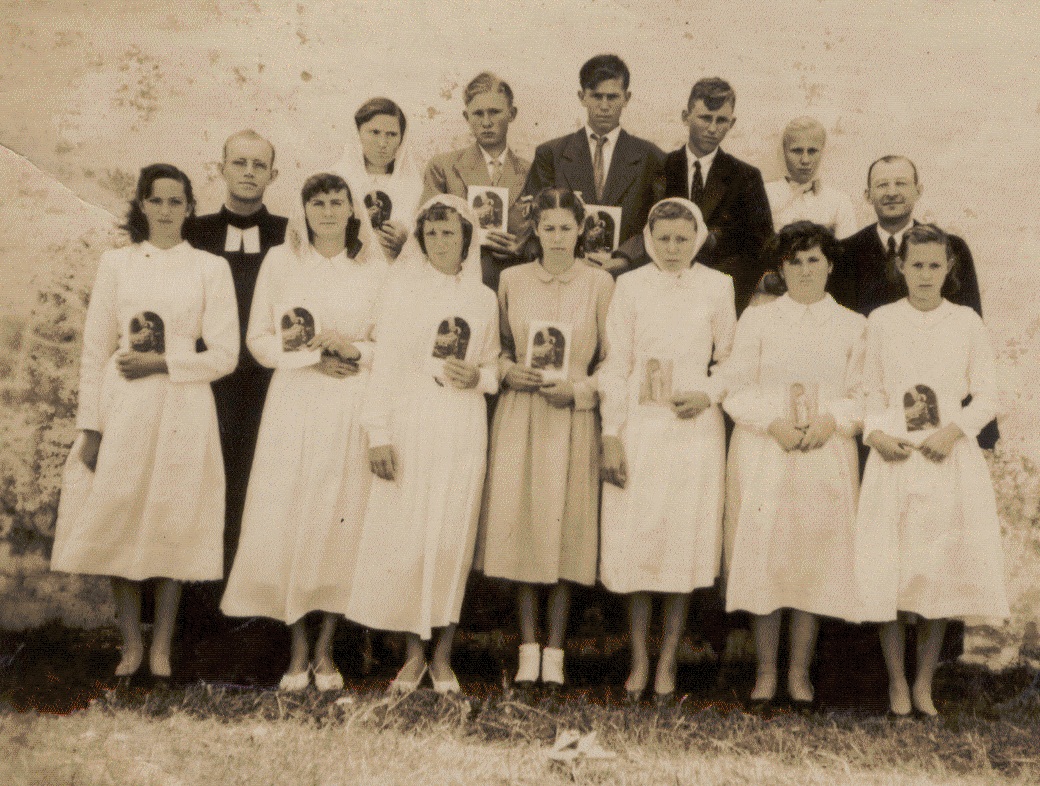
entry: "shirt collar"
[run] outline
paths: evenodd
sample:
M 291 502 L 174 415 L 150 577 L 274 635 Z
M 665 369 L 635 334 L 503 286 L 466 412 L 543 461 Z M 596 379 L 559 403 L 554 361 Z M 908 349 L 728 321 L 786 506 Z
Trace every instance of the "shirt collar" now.
M 544 266 L 540 260 L 535 263 L 535 271 L 537 278 L 543 282 L 548 283 L 555 281 L 559 281 L 563 283 L 569 283 L 578 275 L 579 269 L 579 265 L 584 264 L 581 259 L 576 259 L 573 265 L 567 271 L 557 274 L 550 273 Z
M 700 161 L 702 172 L 709 170 L 720 148 L 716 147 L 713 151 L 705 156 L 699 158 L 693 153 L 688 144 L 683 147 L 686 152 L 688 171 L 692 172 L 694 168 L 694 161 Z
M 807 314 L 811 316 L 818 321 L 822 321 L 831 312 L 834 301 L 832 296 L 825 292 L 823 298 L 816 302 L 808 305 L 800 303 L 791 298 L 789 293 L 785 293 L 776 299 L 777 307 L 783 314 L 801 318 Z
M 819 195 L 822 185 L 819 177 L 815 178 L 807 183 L 798 183 L 788 176 L 784 176 L 786 181 L 794 194 L 806 194 L 811 193 Z
M 167 249 L 161 249 L 153 245 L 150 241 L 146 240 L 142 241 L 140 245 L 146 256 L 150 257 L 157 255 L 168 255 L 187 247 L 187 241 L 182 239 L 180 243 Z
M 915 225 L 916 221 L 912 219 L 904 228 L 893 234 L 888 232 L 880 226 L 879 222 L 876 227 L 878 235 L 883 247 L 887 248 L 889 237 L 894 238 L 897 249 L 901 247 L 902 240 L 905 233 L 909 228 Z
M 490 166 L 493 161 L 497 161 L 500 165 L 504 165 L 507 153 L 508 153 L 508 147 L 504 149 L 498 156 L 493 156 L 478 143 L 478 147 L 482 155 L 486 165 Z
M 619 125 L 605 135 L 607 141 L 606 144 L 612 146 L 616 146 L 617 141 L 621 131 L 621 126 Z M 594 140 L 592 140 L 592 136 L 597 133 L 586 124 L 585 128 L 586 134 L 591 145 L 595 144 Z

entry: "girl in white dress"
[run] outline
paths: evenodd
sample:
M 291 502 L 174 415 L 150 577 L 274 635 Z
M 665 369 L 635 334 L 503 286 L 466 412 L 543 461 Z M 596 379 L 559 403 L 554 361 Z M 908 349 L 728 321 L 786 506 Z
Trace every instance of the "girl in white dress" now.
M 149 667 L 155 677 L 171 676 L 170 653 L 182 582 L 220 580 L 223 571 L 224 473 L 211 383 L 235 370 L 239 349 L 237 308 L 230 271 L 224 259 L 191 247 L 182 238 L 183 226 L 195 207 L 190 180 L 179 169 L 162 163 L 142 168 L 125 227 L 134 244 L 102 255 L 87 313 L 83 339 L 77 427 L 82 431 L 67 461 L 51 563 L 52 570 L 110 576 L 124 650 L 115 675 L 126 678 L 138 672 L 144 653 L 140 619 L 141 581 L 159 576 Z M 201 337 L 207 349 L 197 353 L 196 343 Z
M 290 624 L 292 657 L 279 686 L 284 690 L 304 690 L 312 673 L 319 690 L 339 690 L 344 683 L 331 654 L 337 615 L 349 596 L 357 538 L 370 483 L 365 440 L 357 415 L 367 386 L 373 350 L 370 338 L 379 293 L 389 269 L 374 240 L 361 205 L 346 182 L 336 174 L 315 174 L 305 182 L 285 243 L 267 253 L 257 279 L 247 334 L 247 347 L 260 364 L 276 369 L 266 399 L 245 506 L 240 543 L 220 608 L 229 616 L 265 616 Z M 304 614 L 325 611 L 311 663 Z M 290 330 L 304 333 L 295 341 Z
M 984 324 L 973 310 L 944 300 L 940 291 L 955 262 L 946 234 L 933 225 L 918 225 L 906 231 L 904 253 L 897 265 L 907 284 L 908 298 L 874 310 L 869 317 L 863 379 L 866 396 L 865 443 L 872 448 L 863 479 L 857 523 L 856 571 L 867 603 L 866 619 L 881 621 L 881 641 L 889 676 L 891 713 L 937 715 L 931 691 L 948 617 L 998 619 L 1009 616 L 999 524 L 991 477 L 975 436 L 996 414 L 994 355 Z M 911 690 L 904 668 L 905 624 L 917 620 L 917 671 Z
M 712 361 L 721 362 L 729 355 L 736 323 L 732 278 L 692 261 L 709 234 L 697 206 L 685 199 L 667 199 L 654 206 L 644 230 L 644 241 L 653 263 L 619 277 L 607 319 L 608 354 L 599 374 L 603 431 L 603 487 L 601 515 L 601 581 L 609 590 L 630 595 L 632 666 L 625 688 L 631 701 L 639 700 L 650 678 L 647 642 L 652 593 L 664 593 L 664 631 L 654 686 L 659 702 L 668 702 L 674 694 L 676 667 L 675 653 L 685 627 L 690 595 L 695 588 L 712 586 L 721 568 L 725 449 L 724 424 L 719 404 L 726 390 L 720 378 L 708 371 Z
M 753 613 L 758 677 L 750 698 L 755 702 L 772 701 L 777 689 L 777 657 L 782 609 L 791 608 L 788 693 L 795 705 L 807 705 L 814 699 L 809 670 L 821 614 L 853 621 L 860 618 L 854 575 L 854 531 L 858 485 L 858 456 L 854 437 L 861 427 L 861 416 L 857 386 L 862 360 L 866 318 L 837 304 L 824 290 L 838 250 L 832 231 L 823 226 L 803 221 L 783 227 L 764 249 L 786 286 L 786 293 L 770 303 L 747 309 L 739 320 L 732 352 L 723 371 L 729 389 L 723 406 L 735 422 L 728 462 L 725 524 L 727 543 L 726 611 L 744 610 Z
M 497 360 L 499 355 L 498 306 L 493 292 L 481 283 L 479 248 L 473 235 L 474 220 L 464 200 L 444 194 L 424 204 L 417 220 L 416 236 L 421 253 L 401 258 L 393 268 L 384 293 L 375 328 L 376 349 L 370 386 L 362 414 L 374 479 L 358 547 L 357 566 L 346 616 L 362 625 L 406 634 L 407 660 L 391 687 L 405 692 L 417 688 L 429 667 L 435 688 L 441 694 L 460 690 L 449 661 L 467 578 L 472 562 L 487 454 L 487 421 L 485 396 L 498 390 Z M 428 667 L 423 641 L 430 638 L 434 629 L 441 631 Z
M 332 170 L 340 174 L 359 191 L 358 202 L 364 204 L 366 210 L 359 217 L 367 216 L 387 261 L 392 262 L 399 256 L 414 227 L 413 223 L 422 193 L 422 176 L 405 142 L 406 116 L 398 104 L 388 98 L 376 97 L 364 102 L 353 115 L 358 137 L 349 139 L 340 160 Z

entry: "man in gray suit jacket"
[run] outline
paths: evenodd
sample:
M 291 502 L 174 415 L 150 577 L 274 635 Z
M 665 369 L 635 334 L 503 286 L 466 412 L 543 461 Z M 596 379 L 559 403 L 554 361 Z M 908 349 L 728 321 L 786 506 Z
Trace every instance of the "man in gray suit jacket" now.
M 475 77 L 467 86 L 464 93 L 465 109 L 463 113 L 476 140 L 473 145 L 435 156 L 429 161 L 424 174 L 424 187 L 421 204 L 438 194 L 451 194 L 466 200 L 469 186 L 497 186 L 509 189 L 507 232 L 489 230 L 485 232 L 481 251 L 483 282 L 497 293 L 499 277 L 503 269 L 519 262 L 516 234 L 523 224 L 522 211 L 517 203 L 531 163 L 515 155 L 508 145 L 508 127 L 517 114 L 510 85 L 493 74 L 485 72 Z
M 523 193 L 532 196 L 549 187 L 564 187 L 579 192 L 586 203 L 621 207 L 620 244 L 642 231 L 650 209 L 663 193 L 661 177 L 664 153 L 651 142 L 630 135 L 620 127 L 621 114 L 631 97 L 629 89 L 630 72 L 619 56 L 609 54 L 593 57 L 582 66 L 579 76 L 581 87 L 577 95 L 587 111 L 587 123 L 580 131 L 546 142 L 538 147 Z M 605 253 L 586 254 L 587 260 L 616 274 L 625 269 L 625 259 Z

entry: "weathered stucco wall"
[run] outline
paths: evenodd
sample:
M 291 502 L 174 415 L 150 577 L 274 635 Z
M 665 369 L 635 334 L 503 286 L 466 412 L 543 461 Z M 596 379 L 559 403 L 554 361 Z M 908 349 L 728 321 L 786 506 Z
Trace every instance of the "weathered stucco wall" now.
M 768 180 L 780 174 L 779 134 L 786 121 L 800 114 L 816 114 L 831 132 L 824 174 L 832 184 L 860 199 L 868 162 L 887 152 L 907 153 L 918 163 L 926 192 L 917 212 L 966 237 L 976 256 L 987 319 L 1001 362 L 1004 444 L 993 462 L 1004 522 L 1015 618 L 1005 631 L 977 631 L 970 643 L 975 657 L 999 667 L 1025 653 L 1040 657 L 1040 525 L 1037 514 L 1040 404 L 1036 397 L 1040 327 L 1034 290 L 1040 253 L 1038 198 L 1040 13 L 1033 2 L 817 2 L 708 4 L 683 0 L 490 3 L 190 0 L 173 7 L 149 2 L 0 2 L 0 212 L 6 232 L 0 233 L 0 375 L 23 388 L 5 396 L 0 413 L 0 538 L 1 625 L 30 625 L 56 614 L 70 622 L 94 623 L 106 616 L 105 595 L 86 582 L 43 574 L 61 451 L 69 438 L 83 294 L 141 165 L 164 159 L 189 171 L 205 211 L 218 207 L 222 195 L 215 165 L 225 136 L 252 125 L 276 142 L 281 176 L 268 193 L 273 210 L 284 210 L 302 177 L 337 160 L 356 105 L 369 96 L 386 93 L 403 105 L 410 118 L 408 139 L 419 159 L 468 140 L 460 114 L 462 85 L 479 70 L 494 69 L 513 84 L 520 112 L 511 136 L 513 148 L 529 156 L 537 142 L 576 128 L 583 116 L 575 95 L 579 65 L 602 50 L 620 53 L 633 69 L 633 99 L 624 116 L 626 127 L 670 150 L 684 141 L 679 115 L 693 79 L 719 73 L 737 87 L 739 121 L 724 147 L 761 167 Z M 859 202 L 862 224 L 871 221 L 870 208 Z

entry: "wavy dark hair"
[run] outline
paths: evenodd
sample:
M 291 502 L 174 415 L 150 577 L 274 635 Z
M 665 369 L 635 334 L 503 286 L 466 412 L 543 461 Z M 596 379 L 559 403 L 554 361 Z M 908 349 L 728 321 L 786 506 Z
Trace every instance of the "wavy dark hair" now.
M 301 190 L 301 199 L 304 207 L 310 199 L 319 194 L 324 194 L 345 191 L 353 211 L 354 205 L 350 189 L 345 180 L 338 175 L 329 173 L 318 173 L 311 176 L 305 181 Z M 345 247 L 349 258 L 355 258 L 362 248 L 362 244 L 359 238 L 361 224 L 355 212 L 348 220 L 345 231 Z M 309 242 L 313 243 L 314 233 L 305 217 Z
M 936 244 L 943 247 L 948 264 L 948 272 L 942 288 L 942 296 L 947 297 L 960 291 L 961 283 L 958 275 L 959 263 L 958 255 L 954 252 L 949 235 L 935 224 L 925 223 L 913 225 L 905 231 L 899 252 L 899 256 L 905 263 L 910 246 L 915 245 Z M 898 278 L 902 281 L 904 290 L 906 289 L 905 278 L 897 272 Z
M 799 251 L 806 251 L 818 247 L 823 255 L 833 267 L 839 259 L 840 247 L 833 232 L 825 226 L 809 221 L 797 221 L 782 227 L 766 244 L 762 253 L 768 271 L 760 284 L 761 289 L 770 294 L 780 295 L 787 291 L 786 284 L 780 274 L 784 263 L 794 258 Z
M 171 179 L 182 183 L 189 208 L 189 213 L 181 229 L 182 238 L 186 236 L 189 224 L 194 218 L 195 201 L 191 181 L 185 173 L 173 165 L 162 163 L 155 163 L 141 168 L 137 183 L 135 196 L 130 203 L 125 222 L 118 227 L 127 232 L 133 243 L 139 243 L 148 239 L 150 235 L 148 221 L 141 208 L 141 204 L 152 196 L 155 181 L 162 179 Z
M 428 221 L 442 221 L 447 220 L 453 215 L 458 216 L 462 229 L 462 259 L 464 260 L 468 254 L 474 233 L 474 228 L 473 224 L 452 207 L 443 203 L 438 202 L 420 212 L 416 219 L 416 227 L 414 235 L 424 255 L 427 255 L 424 233 L 425 226 Z
M 521 257 L 529 261 L 541 260 L 543 256 L 543 249 L 535 231 L 544 211 L 554 209 L 565 209 L 573 214 L 579 230 L 579 234 L 574 253 L 580 257 L 584 250 L 584 222 L 586 213 L 584 204 L 571 189 L 551 187 L 542 190 L 532 200 L 530 213 L 531 233 L 521 249 Z

